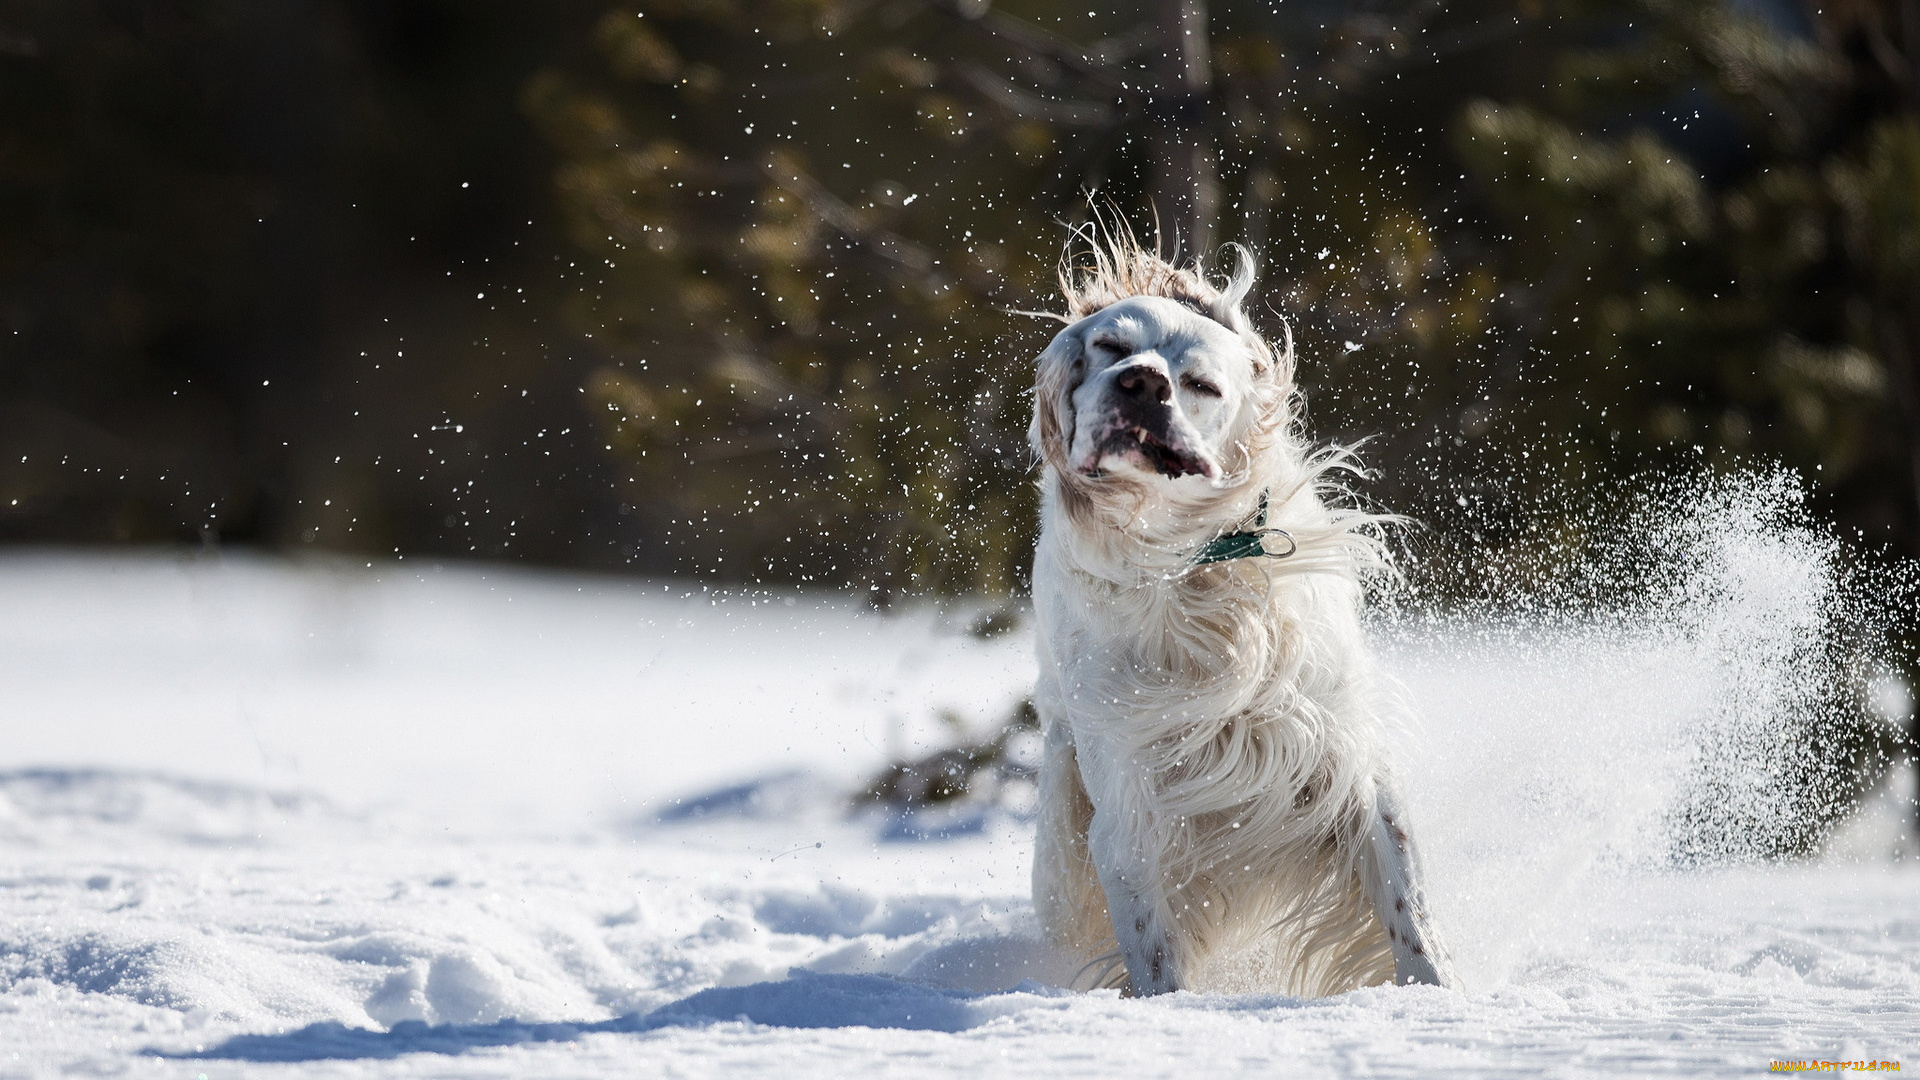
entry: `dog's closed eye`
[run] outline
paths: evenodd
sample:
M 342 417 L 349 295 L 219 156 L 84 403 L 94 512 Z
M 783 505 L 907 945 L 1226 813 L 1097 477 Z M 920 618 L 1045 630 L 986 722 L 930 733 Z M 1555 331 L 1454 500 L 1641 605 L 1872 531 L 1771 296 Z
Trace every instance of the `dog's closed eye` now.
M 1186 375 L 1181 380 L 1184 388 L 1202 397 L 1217 398 L 1222 397 L 1222 390 L 1212 382 L 1194 375 Z
M 1088 350 L 1102 358 L 1110 360 L 1122 358 L 1130 354 L 1130 350 L 1125 345 L 1110 339 L 1098 339 L 1088 343 Z

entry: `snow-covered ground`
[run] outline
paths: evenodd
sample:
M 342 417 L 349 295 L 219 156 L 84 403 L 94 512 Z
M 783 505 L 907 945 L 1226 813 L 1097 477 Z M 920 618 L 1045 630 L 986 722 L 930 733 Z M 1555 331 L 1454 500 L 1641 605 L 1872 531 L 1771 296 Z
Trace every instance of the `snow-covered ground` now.
M 1920 869 L 1901 857 L 1908 772 L 1816 862 L 1704 873 L 1661 868 L 1662 812 L 1702 762 L 1687 755 L 1689 731 L 1779 678 L 1819 589 L 1763 550 L 1716 571 L 1737 585 L 1691 602 L 1672 625 L 1632 633 L 1405 624 L 1380 638 L 1409 708 L 1406 770 L 1439 910 L 1468 984 L 1461 991 L 1379 987 L 1327 1000 L 1181 994 L 1145 1002 L 1056 990 L 1072 976 L 1030 938 L 1028 828 L 1007 813 L 955 818 L 939 830 L 846 813 L 845 792 L 886 760 L 996 722 L 1032 676 L 1024 638 L 970 638 L 966 611 L 877 615 L 840 596 L 688 594 L 687 585 L 482 567 L 289 563 L 229 556 L 11 553 L 0 564 L 0 1076 L 612 1076 L 1089 1075 L 1480 1075 L 1755 1074 L 1777 1059 L 1906 1060 L 1920 1043 Z

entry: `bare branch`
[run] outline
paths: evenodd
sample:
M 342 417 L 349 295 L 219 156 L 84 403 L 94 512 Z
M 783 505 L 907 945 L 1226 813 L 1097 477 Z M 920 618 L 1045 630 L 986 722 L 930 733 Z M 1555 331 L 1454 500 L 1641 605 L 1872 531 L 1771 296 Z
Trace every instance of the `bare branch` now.
M 959 76 L 966 84 L 984 97 L 1015 115 L 1065 126 L 1084 127 L 1107 127 L 1119 121 L 1119 114 L 1106 105 L 1082 101 L 1058 101 L 1050 100 L 1021 87 L 977 63 L 964 62 L 958 66 Z
M 948 17 L 971 32 L 1018 50 L 1020 60 L 1049 62 L 1077 74 L 1094 88 L 1115 96 L 1130 96 L 1134 93 L 1107 63 L 1090 55 L 1084 47 L 1041 28 L 1005 15 L 976 0 L 920 0 L 925 6 Z

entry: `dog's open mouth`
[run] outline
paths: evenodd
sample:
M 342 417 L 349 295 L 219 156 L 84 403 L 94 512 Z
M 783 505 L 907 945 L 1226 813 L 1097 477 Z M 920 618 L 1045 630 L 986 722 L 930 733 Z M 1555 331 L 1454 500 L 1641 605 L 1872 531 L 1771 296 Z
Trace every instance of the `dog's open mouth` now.
M 1214 479 L 1220 471 L 1211 457 L 1195 448 L 1192 441 L 1177 431 L 1157 432 L 1142 424 L 1118 424 L 1109 430 L 1092 462 L 1082 471 L 1090 474 L 1100 472 L 1100 463 L 1111 457 L 1118 457 L 1149 471 L 1173 478 L 1196 475 Z

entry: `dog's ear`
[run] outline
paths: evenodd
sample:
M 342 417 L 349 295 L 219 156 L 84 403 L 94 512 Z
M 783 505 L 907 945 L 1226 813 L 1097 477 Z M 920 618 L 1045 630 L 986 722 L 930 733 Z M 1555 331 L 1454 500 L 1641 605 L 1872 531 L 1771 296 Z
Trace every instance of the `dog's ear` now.
M 1041 462 L 1065 471 L 1070 450 L 1074 421 L 1072 395 L 1084 376 L 1083 345 L 1080 336 L 1072 327 L 1059 332 L 1037 359 L 1034 392 L 1034 411 L 1028 434 L 1031 448 Z
M 1196 285 L 1196 306 L 1211 318 L 1239 334 L 1246 345 L 1256 379 L 1269 381 L 1279 386 L 1283 393 L 1291 393 L 1294 376 L 1294 358 L 1291 326 L 1283 316 L 1280 320 L 1280 339 L 1270 342 L 1255 327 L 1244 308 L 1256 282 L 1258 263 L 1251 250 L 1241 244 L 1229 243 L 1221 248 L 1220 255 L 1231 257 L 1233 265 L 1224 282 L 1215 287 L 1208 282 L 1197 264 L 1192 279 Z

